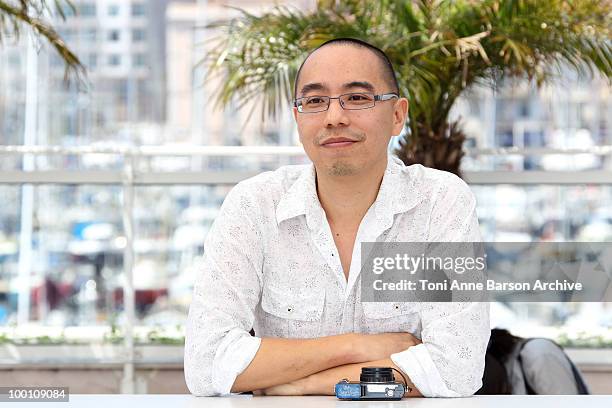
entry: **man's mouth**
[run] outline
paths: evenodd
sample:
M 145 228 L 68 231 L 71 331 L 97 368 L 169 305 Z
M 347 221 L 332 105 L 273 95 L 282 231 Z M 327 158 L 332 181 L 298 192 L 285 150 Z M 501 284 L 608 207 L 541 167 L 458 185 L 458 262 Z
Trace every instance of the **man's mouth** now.
M 348 138 L 342 137 L 338 137 L 336 138 L 331 138 L 326 140 L 321 144 L 323 147 L 330 148 L 334 148 L 351 146 L 353 144 L 357 142 L 356 140 Z

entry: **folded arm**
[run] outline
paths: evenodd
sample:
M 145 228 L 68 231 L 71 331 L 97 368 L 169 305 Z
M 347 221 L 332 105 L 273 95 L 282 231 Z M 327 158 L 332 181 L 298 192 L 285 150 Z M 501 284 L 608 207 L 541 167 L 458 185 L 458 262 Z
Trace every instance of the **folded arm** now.
M 268 338 L 262 339 L 261 346 L 250 365 L 238 376 L 232 388 L 232 392 L 259 390 L 306 379 L 313 386 L 309 393 L 314 394 L 321 390 L 329 389 L 331 382 L 344 378 L 359 378 L 360 367 L 384 362 L 389 366 L 394 365 L 387 356 L 421 342 L 409 333 L 384 333 L 371 335 L 352 333 L 304 340 L 298 339 L 276 339 Z M 346 375 L 343 377 L 335 378 L 339 375 Z
M 354 340 L 354 336 L 348 334 L 311 339 L 296 339 L 262 338 L 260 347 L 252 361 L 244 371 L 237 376 L 231 390 L 233 392 L 239 392 L 250 391 L 293 381 L 322 370 L 353 362 L 360 358 L 351 346 Z
M 380 367 L 390 367 L 402 371 L 393 362 L 390 358 L 360 363 L 343 365 L 322 371 L 292 382 L 259 390 L 254 393 L 257 395 L 335 395 L 335 384 L 344 379 L 351 381 L 359 381 L 362 366 L 363 367 L 373 366 Z M 394 372 L 396 382 L 404 382 L 404 378 L 407 380 L 405 397 L 419 397 L 423 395 L 420 392 L 407 376 L 403 373 L 404 377 L 400 376 L 397 372 Z

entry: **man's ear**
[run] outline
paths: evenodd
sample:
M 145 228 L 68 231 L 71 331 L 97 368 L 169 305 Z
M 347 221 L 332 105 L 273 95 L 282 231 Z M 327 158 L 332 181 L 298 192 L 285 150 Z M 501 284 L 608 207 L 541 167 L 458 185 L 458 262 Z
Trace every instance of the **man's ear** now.
M 299 113 L 297 109 L 297 107 L 293 106 L 292 109 L 292 111 L 296 125 L 297 126 L 298 115 Z M 302 137 L 301 133 L 298 128 L 298 138 L 301 144 L 302 143 Z
M 393 118 L 393 135 L 399 135 L 404 127 L 406 120 L 409 107 L 409 101 L 405 98 L 399 98 L 395 104 Z
M 298 114 L 297 107 L 293 106 L 292 109 L 293 114 L 294 118 L 294 119 L 297 123 L 297 116 Z

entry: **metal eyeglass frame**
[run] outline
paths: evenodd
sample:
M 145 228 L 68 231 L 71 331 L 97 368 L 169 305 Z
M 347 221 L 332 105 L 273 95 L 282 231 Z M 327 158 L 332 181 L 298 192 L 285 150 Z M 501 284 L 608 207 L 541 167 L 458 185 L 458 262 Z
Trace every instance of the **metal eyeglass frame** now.
M 294 99 L 293 104 L 297 109 L 299 113 L 318 113 L 323 112 L 328 110 L 332 99 L 338 99 L 340 104 L 341 108 L 345 110 L 361 110 L 374 108 L 376 105 L 376 101 L 383 101 L 390 100 L 394 98 L 399 98 L 399 94 L 395 93 L 396 92 L 375 95 L 371 92 L 353 92 L 342 94 L 336 97 L 316 95 L 305 97 L 298 98 Z M 343 96 L 350 95 L 358 95 L 363 94 L 372 95 L 374 99 L 372 106 L 365 107 L 361 108 L 346 108 L 343 103 L 341 99 Z M 327 108 L 321 110 L 306 112 L 302 111 L 301 109 L 303 105 L 298 105 L 298 101 L 308 98 L 312 98 L 313 97 L 328 98 Z

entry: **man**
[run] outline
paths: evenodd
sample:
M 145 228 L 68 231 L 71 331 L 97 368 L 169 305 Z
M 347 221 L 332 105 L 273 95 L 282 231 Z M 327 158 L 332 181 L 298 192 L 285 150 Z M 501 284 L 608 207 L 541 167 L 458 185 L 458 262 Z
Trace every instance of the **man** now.
M 357 381 L 362 366 L 386 366 L 401 370 L 408 378 L 409 396 L 467 396 L 480 389 L 489 332 L 488 303 L 392 303 L 360 302 L 360 243 L 379 241 L 481 241 L 472 194 L 464 182 L 454 175 L 417 165 L 407 167 L 387 153 L 391 137 L 400 133 L 407 117 L 408 101 L 400 96 L 392 66 L 383 51 L 354 39 L 336 39 L 322 45 L 307 57 L 296 77 L 294 114 L 301 142 L 313 165 L 282 167 L 239 183 L 228 195 L 206 241 L 203 271 L 197 276 L 187 326 L 185 350 L 185 378 L 191 393 L 204 396 L 250 391 L 268 395 L 333 395 L 334 384 L 345 377 Z

